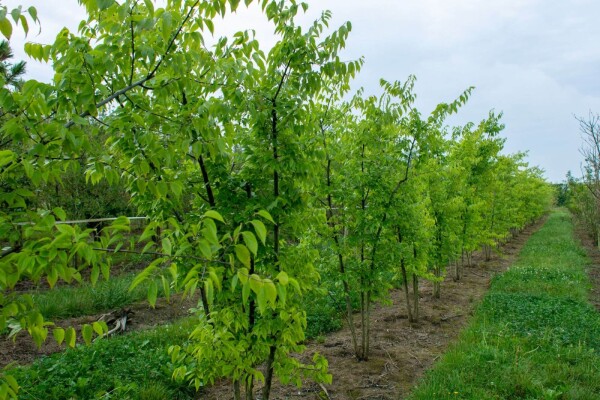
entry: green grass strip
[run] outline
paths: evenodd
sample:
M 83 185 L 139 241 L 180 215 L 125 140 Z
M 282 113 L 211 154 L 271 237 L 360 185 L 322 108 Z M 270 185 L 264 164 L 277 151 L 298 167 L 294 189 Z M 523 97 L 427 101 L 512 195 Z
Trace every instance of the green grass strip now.
M 493 279 L 490 290 L 477 310 L 469 326 L 413 392 L 409 399 L 600 399 L 600 313 L 587 301 L 590 284 L 585 268 L 589 261 L 580 245 L 574 239 L 570 215 L 566 211 L 558 210 L 552 213 L 544 226 L 530 238 L 522 250 L 516 263 L 506 272 Z
M 57 287 L 51 290 L 41 290 L 33 294 L 34 301 L 45 318 L 50 319 L 75 317 L 95 314 L 116 309 L 145 299 L 147 295 L 147 285 L 139 285 L 132 291 L 128 290 L 136 274 L 129 273 L 107 280 L 99 279 L 95 286 L 86 281 L 82 285 Z

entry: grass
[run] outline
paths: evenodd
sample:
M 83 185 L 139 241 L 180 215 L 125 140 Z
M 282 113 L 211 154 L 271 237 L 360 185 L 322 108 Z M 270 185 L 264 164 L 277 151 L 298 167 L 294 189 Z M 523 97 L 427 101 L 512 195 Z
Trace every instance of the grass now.
M 182 343 L 186 341 L 194 323 L 194 318 L 187 318 L 174 324 L 147 331 L 140 331 L 96 342 L 89 346 L 81 346 L 40 359 L 30 366 L 18 368 L 8 372 L 20 383 L 19 399 L 130 399 L 134 400 L 167 399 L 192 399 L 196 392 L 184 384 L 178 384 L 171 380 L 171 364 L 166 349 L 169 345 Z
M 508 271 L 494 279 L 489 292 L 477 310 L 469 326 L 461 335 L 458 342 L 443 357 L 413 392 L 409 399 L 600 399 L 600 315 L 587 300 L 590 287 L 585 268 L 589 262 L 583 250 L 573 239 L 572 226 L 569 214 L 564 211 L 554 211 L 543 228 L 532 236 L 522 250 L 516 263 Z
M 41 291 L 32 295 L 44 318 L 64 318 L 90 315 L 119 308 L 146 298 L 147 292 L 147 285 L 140 285 L 130 292 L 129 287 L 135 276 L 134 274 L 127 274 L 115 277 L 107 281 L 101 279 L 93 286 L 87 282 L 77 286 L 70 286 L 58 287 L 52 290 Z

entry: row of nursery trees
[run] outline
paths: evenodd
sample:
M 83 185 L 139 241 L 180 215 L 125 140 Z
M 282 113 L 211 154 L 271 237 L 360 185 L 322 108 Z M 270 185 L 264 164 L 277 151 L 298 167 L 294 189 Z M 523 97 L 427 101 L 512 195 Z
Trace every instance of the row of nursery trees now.
M 393 284 L 403 287 L 407 313 L 412 321 L 419 319 L 419 284 L 422 279 L 434 281 L 434 296 L 441 296 L 440 284 L 448 270 L 459 280 L 473 252 L 483 247 L 487 252 L 545 212 L 552 196 L 538 169 L 528 167 L 521 154 L 503 155 L 500 116 L 491 114 L 480 123 L 448 129 L 443 121 L 467 101 L 471 88 L 453 102 L 440 104 L 427 116 L 415 109 L 414 77 L 402 82 L 381 81 L 380 96 L 348 95 L 349 82 L 359 71 L 363 60 L 346 62 L 339 59 L 352 26 L 347 22 L 334 31 L 328 27 L 332 14 L 325 12 L 309 26 L 300 26 L 294 21 L 307 5 L 293 1 L 256 1 L 275 32 L 276 43 L 266 52 L 250 30 L 214 40 L 213 47 L 204 45 L 219 18 L 237 9 L 239 0 L 168 0 L 162 9 L 149 0 L 80 0 L 89 15 L 76 33 L 62 30 L 52 45 L 26 44 L 30 57 L 52 63 L 55 75 L 50 84 L 30 80 L 15 88 L 9 87 L 5 75 L 0 95 L 2 125 L 0 133 L 0 240 L 4 249 L 0 258 L 0 329 L 26 329 L 41 344 L 50 330 L 30 298 L 12 290 L 20 280 L 80 282 L 82 268 L 90 268 L 92 280 L 110 276 L 110 254 L 121 250 L 130 227 L 127 218 L 120 218 L 97 235 L 82 226 L 56 223 L 69 218 L 61 208 L 44 207 L 36 198 L 36 189 L 50 185 L 60 187 L 65 174 L 84 173 L 89 184 L 123 185 L 130 195 L 132 207 L 149 220 L 137 243 L 157 257 L 132 283 L 150 281 L 148 298 L 153 305 L 160 285 L 168 298 L 174 291 L 198 297 L 200 313 L 188 345 L 170 347 L 175 379 L 186 380 L 198 388 L 224 377 L 232 380 L 232 397 L 252 399 L 261 380 L 261 398 L 268 399 L 274 376 L 284 383 L 305 380 L 330 381 L 326 360 L 316 354 L 308 366 L 290 355 L 303 351 L 306 317 L 304 299 L 318 289 L 320 272 L 334 275 L 342 290 L 356 359 L 368 360 L 372 302 L 386 299 Z M 49 327 L 57 341 L 75 345 L 75 330 Z M 84 338 L 106 332 L 106 326 L 100 323 L 82 328 Z M 2 375 L 2 395 L 17 391 L 13 378 Z M 358 319 L 354 313 L 352 296 L 359 296 Z M 35 10 L 29 9 L 30 19 L 37 21 Z M 11 24 L 4 15 L 0 25 Z M 98 137 L 107 139 L 98 147 Z
M 587 231 L 592 238 L 596 246 L 600 247 L 600 114 L 590 111 L 587 117 L 575 117 L 579 124 L 582 143 L 579 151 L 583 157 L 580 177 L 575 177 L 570 171 L 567 175 L 566 181 L 557 185 L 558 193 L 557 202 L 561 205 L 568 206 L 580 223 Z

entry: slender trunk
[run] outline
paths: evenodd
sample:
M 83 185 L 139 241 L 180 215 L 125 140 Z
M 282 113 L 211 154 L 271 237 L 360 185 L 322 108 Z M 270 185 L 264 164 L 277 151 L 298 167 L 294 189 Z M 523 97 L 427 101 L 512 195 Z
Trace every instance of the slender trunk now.
M 345 295 L 346 307 L 346 313 L 348 325 L 350 329 L 351 333 L 352 340 L 354 352 L 354 354 L 358 357 L 359 352 L 358 347 L 358 341 L 356 331 L 356 329 L 353 318 L 353 311 L 351 302 L 350 291 L 348 283 L 345 279 L 343 283 Z
M 203 179 L 209 205 L 213 208 L 216 206 L 216 203 L 214 195 L 208 174 L 208 172 L 202 156 L 203 155 L 199 155 L 197 160 L 199 165 L 201 169 L 201 172 Z
M 415 322 L 419 320 L 419 287 L 418 276 L 415 274 L 413 274 L 413 317 Z
M 346 306 L 346 317 L 349 329 L 350 329 L 352 342 L 355 355 L 358 355 L 358 343 L 355 324 L 353 318 L 353 312 L 351 300 L 350 286 L 346 274 L 344 259 L 340 249 L 340 241 L 338 236 L 336 223 L 334 219 L 333 197 L 330 191 L 327 196 L 327 204 L 328 208 L 326 214 L 327 222 L 332 232 L 333 239 L 335 243 L 338 260 L 338 264 L 344 291 L 344 295 Z M 327 159 L 327 164 L 326 171 L 327 187 L 331 188 L 332 184 L 331 177 L 331 159 Z
M 234 400 L 241 400 L 240 382 L 239 380 L 235 380 L 233 383 L 234 393 Z
M 492 249 L 491 245 L 484 245 L 485 260 L 490 262 Z
M 457 258 L 455 261 L 454 259 L 454 270 L 455 274 L 454 275 L 454 279 L 455 281 L 459 281 L 462 277 L 461 263 L 460 263 Z
M 279 159 L 278 148 L 278 120 L 276 99 L 283 84 L 287 71 L 283 76 L 276 94 L 272 99 L 271 120 L 272 148 L 272 153 L 275 167 L 273 173 L 273 194 L 276 201 L 280 195 L 279 186 L 278 159 Z M 265 385 L 263 389 L 263 400 L 269 399 L 274 369 L 274 361 L 277 348 L 275 342 L 270 346 L 270 350 L 265 369 Z M 275 215 L 274 234 L 274 244 L 273 251 L 275 260 L 276 270 L 279 270 L 279 250 L 280 230 L 279 217 Z
M 409 322 L 415 322 L 411 308 L 411 304 L 409 292 L 408 282 L 408 278 L 404 258 L 402 258 L 401 261 L 401 267 L 403 282 L 405 301 L 406 299 L 406 305 L 408 317 Z
M 366 336 L 366 316 L 367 312 L 366 293 L 365 291 L 361 291 L 361 347 L 359 356 L 357 358 L 362 361 L 365 360 Z
M 246 400 L 253 400 L 254 398 L 254 392 L 253 394 L 254 387 L 253 382 L 254 384 L 254 379 L 251 377 L 249 377 L 247 382 L 246 385 Z
M 370 339 L 370 314 L 371 306 L 370 308 L 371 302 L 371 293 L 369 290 L 366 294 L 366 328 L 364 334 L 365 339 L 365 343 L 363 351 L 363 361 L 367 361 L 369 357 Z
M 271 345 L 270 350 L 266 365 L 265 378 L 265 384 L 262 395 L 262 400 L 269 400 L 272 383 L 273 373 L 273 366 L 275 357 L 276 349 L 276 345 Z
M 441 276 L 441 266 L 437 263 L 434 267 L 434 274 L 437 279 L 433 282 L 433 297 L 437 299 L 441 298 L 441 292 L 440 294 L 441 288 L 441 282 L 438 280 Z

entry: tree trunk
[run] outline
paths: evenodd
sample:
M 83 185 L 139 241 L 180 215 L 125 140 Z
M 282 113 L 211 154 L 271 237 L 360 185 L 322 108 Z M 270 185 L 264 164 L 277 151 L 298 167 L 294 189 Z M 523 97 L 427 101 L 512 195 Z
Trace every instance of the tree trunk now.
M 408 317 L 409 322 L 415 322 L 414 319 L 411 307 L 411 304 L 409 292 L 407 272 L 406 270 L 405 261 L 403 257 L 401 260 L 401 267 L 403 282 L 405 301 L 406 299 L 406 306 Z
M 370 337 L 370 313 L 371 295 L 370 291 L 366 293 L 366 329 L 364 330 L 365 340 L 365 345 L 363 349 L 363 360 L 367 362 L 369 357 Z
M 455 261 L 454 259 L 454 280 L 457 281 L 461 280 L 462 276 L 462 274 L 461 263 L 460 263 L 457 258 Z
M 441 283 L 438 279 L 433 282 L 433 297 L 437 299 L 441 298 Z M 434 270 L 434 274 L 436 278 L 440 278 L 441 276 L 441 269 L 440 265 L 435 265 Z
M 270 352 L 266 363 L 265 370 L 265 384 L 262 395 L 262 400 L 269 400 L 272 383 L 274 363 L 275 356 L 276 350 L 276 346 L 272 345 L 270 348 Z
M 415 322 L 419 320 L 419 289 L 418 276 L 415 274 L 413 274 L 413 317 Z
M 241 400 L 241 397 L 240 384 L 239 380 L 235 380 L 233 383 L 234 391 L 234 400 Z
M 491 259 L 491 255 L 492 249 L 491 245 L 487 245 L 487 244 L 483 246 L 485 257 L 485 261 L 490 261 Z
M 253 400 L 254 398 L 253 389 L 254 391 L 254 378 L 251 376 L 249 376 L 246 385 L 246 400 Z
M 365 352 L 366 346 L 366 342 L 367 338 L 366 335 L 367 323 L 366 318 L 368 311 L 367 312 L 368 305 L 366 295 L 366 291 L 361 291 L 361 311 L 360 309 L 361 315 L 361 343 L 360 354 L 357 355 L 357 357 L 360 361 L 364 361 L 366 356 Z
M 343 280 L 344 292 L 345 292 L 346 310 L 347 322 L 351 332 L 353 347 L 355 355 L 358 357 L 359 352 L 358 347 L 358 341 L 356 332 L 356 328 L 354 323 L 350 292 L 349 285 L 346 279 Z

